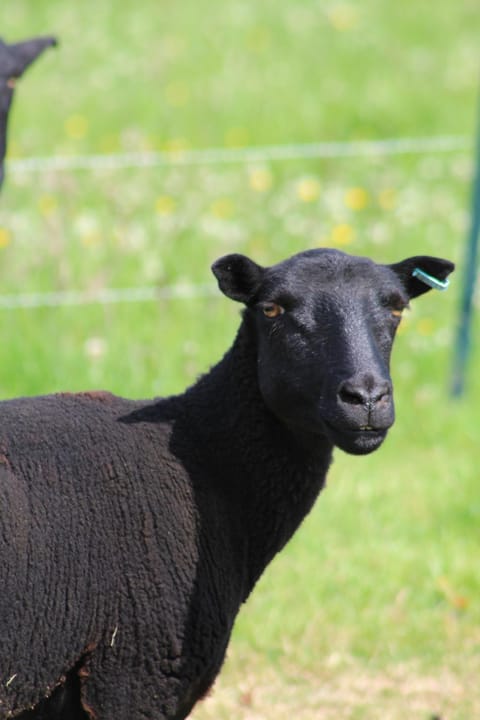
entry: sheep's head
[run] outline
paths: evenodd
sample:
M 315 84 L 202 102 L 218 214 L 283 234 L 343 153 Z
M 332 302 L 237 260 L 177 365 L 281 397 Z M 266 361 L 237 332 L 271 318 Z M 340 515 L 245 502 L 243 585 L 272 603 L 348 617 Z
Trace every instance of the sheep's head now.
M 402 313 L 412 299 L 429 290 L 430 286 L 412 274 L 416 268 L 442 281 L 455 267 L 447 260 L 423 256 L 410 258 L 393 265 L 379 265 L 369 259 L 351 256 L 335 250 L 317 249 L 301 253 L 271 267 L 262 267 L 243 255 L 234 254 L 218 259 L 212 268 L 223 294 L 246 305 L 245 319 L 255 330 L 259 389 L 268 408 L 295 432 L 327 435 L 334 444 L 350 453 L 365 454 L 374 450 L 380 445 L 394 421 L 393 391 L 389 368 L 392 345 Z

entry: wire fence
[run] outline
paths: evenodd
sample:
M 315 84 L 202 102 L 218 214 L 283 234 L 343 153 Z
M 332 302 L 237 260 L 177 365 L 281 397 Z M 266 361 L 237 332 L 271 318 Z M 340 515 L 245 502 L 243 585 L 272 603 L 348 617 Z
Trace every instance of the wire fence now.
M 34 157 L 8 160 L 8 173 L 38 173 L 52 171 L 72 171 L 79 170 L 102 171 L 129 168 L 216 165 L 232 163 L 241 163 L 355 157 L 376 157 L 397 155 L 446 153 L 468 151 L 472 149 L 472 140 L 469 136 L 445 135 L 429 137 L 390 138 L 370 141 L 325 142 L 233 148 L 216 148 L 158 152 L 137 152 L 100 155 L 89 155 Z M 215 293 L 215 286 L 206 284 L 190 285 L 182 284 L 160 287 L 151 286 L 124 288 L 105 288 L 94 291 L 75 290 L 51 292 L 0 294 L 0 310 L 12 310 L 24 308 L 71 307 L 93 304 L 113 304 L 207 297 Z
M 190 299 L 202 297 L 209 297 L 215 295 L 215 288 L 213 284 L 188 285 L 183 283 L 161 287 L 150 286 L 127 288 L 105 288 L 94 291 L 85 291 L 77 290 L 50 292 L 5 294 L 0 296 L 0 309 L 6 310 L 40 308 L 45 307 L 72 307 L 93 304 L 112 304 L 142 302 L 181 299 Z
M 469 150 L 472 148 L 472 139 L 467 136 L 445 135 L 446 136 L 394 138 L 370 141 L 322 142 L 302 144 L 271 145 L 252 147 L 192 149 L 158 152 L 135 152 L 111 154 L 19 158 L 8 160 L 7 167 L 9 173 L 30 173 L 50 171 L 83 170 L 93 170 L 97 171 L 130 168 L 209 165 L 236 163 L 264 162 L 310 159 L 323 159 L 349 157 L 369 157 L 414 154 L 445 153 Z

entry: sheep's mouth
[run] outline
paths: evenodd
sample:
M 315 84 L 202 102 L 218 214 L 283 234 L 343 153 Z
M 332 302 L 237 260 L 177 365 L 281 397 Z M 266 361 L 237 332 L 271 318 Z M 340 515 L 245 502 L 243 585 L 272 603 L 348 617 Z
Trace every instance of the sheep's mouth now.
M 367 454 L 377 449 L 381 444 L 385 438 L 389 428 L 377 428 L 367 424 L 359 426 L 355 428 L 350 427 L 346 428 L 339 427 L 325 421 L 327 433 L 333 444 L 348 453 L 357 455 L 362 454 Z

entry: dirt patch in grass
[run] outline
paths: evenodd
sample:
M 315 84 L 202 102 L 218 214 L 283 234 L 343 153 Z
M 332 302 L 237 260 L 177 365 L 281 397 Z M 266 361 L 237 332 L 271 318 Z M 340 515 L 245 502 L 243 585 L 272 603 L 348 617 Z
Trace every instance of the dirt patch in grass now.
M 192 717 L 197 720 L 306 720 L 473 720 L 480 717 L 480 661 L 474 666 L 460 667 L 458 672 L 451 667 L 440 667 L 436 670 L 422 671 L 413 664 L 395 665 L 382 670 L 367 668 L 358 660 L 331 656 L 318 674 L 257 664 L 258 661 L 241 663 L 238 658 L 231 658 L 209 697 L 199 705 Z

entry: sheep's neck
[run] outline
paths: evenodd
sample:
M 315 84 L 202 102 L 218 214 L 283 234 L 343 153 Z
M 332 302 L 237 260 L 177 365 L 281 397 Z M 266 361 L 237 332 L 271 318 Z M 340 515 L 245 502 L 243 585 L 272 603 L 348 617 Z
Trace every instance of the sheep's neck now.
M 264 402 L 258 388 L 255 347 L 248 327 L 244 322 L 231 349 L 221 361 L 186 394 L 201 402 L 203 409 L 201 433 L 211 452 L 215 452 L 215 468 L 218 478 L 218 492 L 226 494 L 228 500 L 235 504 L 234 516 L 239 518 L 238 538 L 247 538 L 248 594 L 265 567 L 290 538 L 311 508 L 324 484 L 327 470 L 331 461 L 332 445 L 324 436 L 304 437 L 295 436 L 271 414 Z

